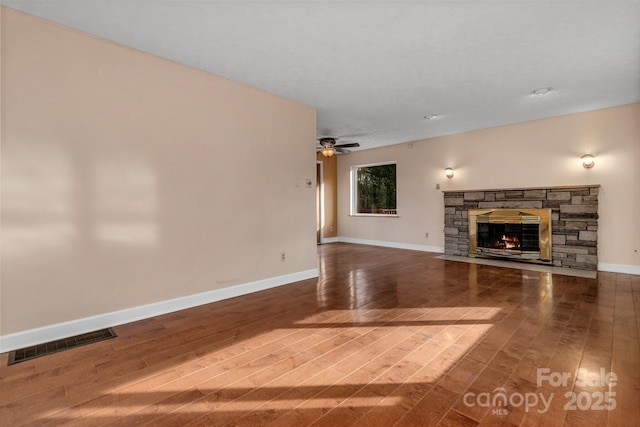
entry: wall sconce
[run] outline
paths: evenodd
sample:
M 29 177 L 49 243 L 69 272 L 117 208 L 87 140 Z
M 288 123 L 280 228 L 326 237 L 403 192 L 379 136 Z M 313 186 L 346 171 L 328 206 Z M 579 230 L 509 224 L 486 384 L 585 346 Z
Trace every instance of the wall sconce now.
M 582 165 L 585 169 L 589 169 L 593 167 L 595 164 L 595 156 L 588 152 L 587 153 L 581 156 L 582 164 Z
M 454 172 L 452 168 L 451 167 L 447 167 L 446 169 L 445 167 L 445 176 L 450 179 L 454 176 Z

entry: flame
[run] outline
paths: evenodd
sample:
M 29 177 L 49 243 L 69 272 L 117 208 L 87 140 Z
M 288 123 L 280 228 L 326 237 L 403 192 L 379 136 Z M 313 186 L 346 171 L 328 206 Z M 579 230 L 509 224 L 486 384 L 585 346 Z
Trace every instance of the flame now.
M 516 249 L 520 247 L 520 242 L 517 237 L 513 236 L 509 236 L 503 235 L 502 238 L 502 242 L 503 240 L 506 249 Z
M 521 247 L 521 243 L 517 236 L 510 235 L 510 236 L 504 235 L 495 242 L 495 247 L 501 249 L 518 249 Z

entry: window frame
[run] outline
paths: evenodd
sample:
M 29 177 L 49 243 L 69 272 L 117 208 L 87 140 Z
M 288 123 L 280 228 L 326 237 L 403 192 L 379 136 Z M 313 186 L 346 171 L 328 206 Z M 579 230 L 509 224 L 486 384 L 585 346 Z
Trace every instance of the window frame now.
M 398 202 L 397 198 L 398 180 L 397 161 L 385 161 L 382 162 L 354 165 L 350 167 L 350 216 L 357 217 L 378 217 L 395 218 L 399 217 L 398 212 Z M 391 214 L 385 213 L 358 213 L 357 210 L 358 203 L 357 184 L 357 173 L 360 168 L 380 166 L 386 166 L 389 165 L 395 165 L 396 169 L 396 206 L 395 213 Z

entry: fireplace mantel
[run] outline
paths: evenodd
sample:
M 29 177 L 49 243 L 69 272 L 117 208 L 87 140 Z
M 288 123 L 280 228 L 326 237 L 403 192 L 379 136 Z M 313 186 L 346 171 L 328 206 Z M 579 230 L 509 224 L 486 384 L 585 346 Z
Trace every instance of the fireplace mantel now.
M 468 213 L 469 209 L 552 209 L 552 240 L 553 244 L 552 259 L 553 266 L 593 271 L 597 270 L 598 195 L 600 185 L 589 185 L 585 186 L 564 186 L 541 188 L 517 188 L 453 191 L 444 191 L 445 227 L 445 255 L 468 256 L 469 244 L 469 230 Z
M 442 190 L 443 193 L 455 193 L 478 192 L 494 192 L 517 191 L 540 190 L 548 190 L 552 191 L 567 190 L 587 188 L 600 188 L 600 184 L 590 184 L 588 185 L 574 186 L 568 185 L 560 186 L 538 187 L 516 187 L 512 188 L 506 187 L 507 188 L 485 189 L 474 189 L 452 190 Z

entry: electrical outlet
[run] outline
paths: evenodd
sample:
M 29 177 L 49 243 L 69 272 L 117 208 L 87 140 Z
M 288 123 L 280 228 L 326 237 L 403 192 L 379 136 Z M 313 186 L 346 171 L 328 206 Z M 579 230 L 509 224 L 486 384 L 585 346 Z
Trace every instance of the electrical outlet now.
M 281 262 L 285 262 L 286 260 L 286 256 L 285 252 L 282 252 L 281 255 Z
M 429 238 L 429 232 L 426 232 L 425 235 L 426 238 Z
M 440 184 L 438 183 L 436 183 L 436 190 L 439 190 L 440 188 Z
M 334 228 L 332 225 L 329 227 L 329 231 L 332 232 L 333 232 Z

